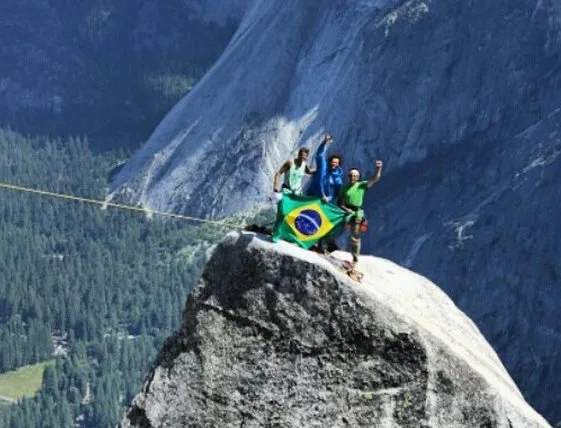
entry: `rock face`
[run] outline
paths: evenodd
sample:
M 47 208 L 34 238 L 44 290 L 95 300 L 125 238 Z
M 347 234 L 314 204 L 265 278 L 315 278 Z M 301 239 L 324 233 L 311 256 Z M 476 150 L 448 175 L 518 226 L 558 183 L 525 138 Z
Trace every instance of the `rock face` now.
M 470 317 L 497 351 L 508 370 L 530 403 L 553 423 L 561 421 L 560 390 L 559 376 L 552 374 L 561 372 L 561 319 L 558 314 L 561 297 L 561 228 L 558 220 L 561 191 L 557 181 L 561 173 L 561 111 L 557 110 L 508 141 L 498 141 L 493 144 L 476 143 L 432 156 L 424 162 L 385 177 L 385 182 L 369 196 L 368 207 L 372 228 L 363 251 L 385 257 L 411 268 L 442 286 L 447 293 Z
M 184 2 L 187 6 L 190 12 L 190 19 L 194 18 L 217 23 L 221 25 L 225 25 L 240 22 L 249 6 L 254 0 L 230 0 L 226 1 L 222 0 L 189 0 Z
M 459 1 L 326 0 L 310 2 L 277 0 L 254 0 L 223 56 L 194 90 L 173 109 L 145 145 L 120 173 L 112 189 L 152 208 L 215 216 L 251 209 L 269 194 L 274 170 L 301 145 L 314 147 L 325 129 L 336 135 L 333 150 L 344 153 L 344 166 L 358 166 L 368 175 L 377 156 L 386 162 L 382 182 L 367 195 L 365 208 L 372 228 L 364 240 L 364 252 L 379 255 L 406 265 L 437 282 L 479 326 L 531 403 L 552 422 L 561 421 L 561 385 L 555 373 L 561 372 L 561 317 L 557 316 L 561 298 L 561 228 L 558 205 L 560 195 L 561 153 L 561 10 L 557 2 L 537 0 L 516 0 L 508 2 Z
M 96 67 L 96 61 L 106 61 L 105 66 L 110 67 L 115 56 L 122 55 L 130 56 L 129 65 L 139 67 L 134 54 L 140 53 L 149 56 L 154 49 L 178 56 L 188 50 L 183 41 L 190 33 L 185 23 L 195 27 L 202 21 L 216 24 L 215 33 L 224 25 L 237 26 L 251 0 L 170 0 L 165 4 L 152 0 L 134 4 L 111 4 L 103 1 L 93 0 L 85 4 L 76 4 L 54 0 L 22 0 L 17 2 L 5 2 L 0 5 L 0 36 L 3 42 L 0 48 L 0 108 L 15 112 L 33 109 L 46 109 L 53 110 L 107 96 L 107 88 L 98 88 L 101 82 L 99 76 L 92 76 L 88 68 Z M 212 47 L 208 36 L 204 35 L 202 26 L 198 35 L 199 44 Z M 135 70 L 139 75 L 147 71 L 140 68 Z M 100 75 L 102 68 L 98 63 L 96 72 Z
M 181 0 L 129 2 L 108 2 L 104 0 L 91 0 L 87 2 L 69 2 L 65 0 L 20 0 L 0 3 L 0 122 L 0 126 L 8 126 L 26 133 L 56 136 L 73 135 L 88 135 L 90 142 L 109 139 L 123 147 L 125 140 L 145 140 L 161 118 L 193 86 L 193 82 L 214 63 L 233 34 L 251 0 Z
M 346 0 L 340 1 L 254 0 L 225 52 L 201 82 L 165 118 L 149 140 L 114 182 L 113 191 L 127 191 L 130 198 L 153 208 L 219 216 L 241 211 L 263 200 L 263 194 L 271 191 L 272 172 L 301 145 L 316 146 L 324 129 L 335 134 L 334 148 L 345 152 L 346 163 L 371 171 L 376 154 L 383 156 L 391 170 L 410 162 L 424 160 L 431 151 L 479 140 L 488 143 L 509 139 L 561 105 L 557 89 L 561 84 L 561 71 L 556 66 L 560 57 L 561 13 L 558 5 L 540 0 L 506 2 Z
M 273 244 L 260 235 L 231 233 L 219 246 L 209 262 L 199 283 L 188 300 L 180 330 L 166 342 L 143 388 L 121 423 L 122 427 L 161 427 L 184 426 L 209 427 L 307 426 L 336 427 L 352 426 L 499 427 L 547 427 L 548 423 L 526 403 L 494 352 L 475 326 L 440 289 L 426 279 L 383 259 L 364 257 L 359 266 L 365 273 L 365 282 L 358 284 L 338 271 L 319 255 L 301 250 L 287 243 Z

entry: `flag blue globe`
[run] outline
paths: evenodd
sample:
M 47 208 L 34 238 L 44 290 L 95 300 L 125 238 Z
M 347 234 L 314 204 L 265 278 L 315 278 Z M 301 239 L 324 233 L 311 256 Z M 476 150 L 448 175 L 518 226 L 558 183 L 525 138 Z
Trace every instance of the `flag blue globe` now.
M 295 219 L 294 224 L 297 230 L 304 235 L 310 236 L 318 232 L 321 226 L 322 222 L 321 216 L 317 211 L 313 210 L 302 210 L 299 214 Z

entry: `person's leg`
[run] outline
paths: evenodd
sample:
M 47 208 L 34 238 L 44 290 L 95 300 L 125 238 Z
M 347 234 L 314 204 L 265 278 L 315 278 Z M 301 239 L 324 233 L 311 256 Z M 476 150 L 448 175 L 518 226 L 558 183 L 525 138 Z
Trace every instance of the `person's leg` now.
M 318 245 L 321 253 L 326 254 L 328 253 L 327 246 L 327 242 L 325 236 L 318 241 Z
M 350 223 L 351 227 L 350 234 L 351 252 L 354 263 L 358 262 L 358 257 L 360 253 L 361 245 L 361 231 L 360 229 L 361 219 L 357 218 L 358 217 L 353 217 Z
M 330 253 L 335 251 L 338 250 L 338 245 L 337 245 L 335 237 L 331 236 L 326 238 L 326 247 L 328 252 Z

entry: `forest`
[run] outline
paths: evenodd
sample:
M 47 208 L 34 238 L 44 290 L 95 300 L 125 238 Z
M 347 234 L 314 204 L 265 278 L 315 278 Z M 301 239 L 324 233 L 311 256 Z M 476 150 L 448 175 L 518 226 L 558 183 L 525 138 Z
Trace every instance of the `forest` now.
M 10 405 L 0 400 L 0 427 L 106 427 L 115 425 L 139 389 L 161 344 L 179 326 L 186 297 L 200 275 L 211 248 L 226 233 L 220 226 L 195 224 L 179 219 L 150 218 L 141 213 L 23 192 L 0 188 L 0 374 L 35 363 L 46 362 L 40 390 L 32 397 L 24 398 Z M 66 141 L 27 137 L 7 129 L 0 129 L 0 182 L 103 201 L 111 171 L 128 154 L 117 151 L 94 154 L 85 139 L 71 138 Z

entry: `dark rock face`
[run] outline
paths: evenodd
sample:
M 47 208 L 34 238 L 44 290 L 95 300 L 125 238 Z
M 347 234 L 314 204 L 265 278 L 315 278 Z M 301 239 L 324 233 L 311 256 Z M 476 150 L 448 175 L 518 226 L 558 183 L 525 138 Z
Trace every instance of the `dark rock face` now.
M 55 135 L 88 135 L 90 139 L 118 140 L 121 147 L 128 140 L 142 141 L 147 138 L 162 117 L 193 85 L 216 60 L 233 34 L 250 0 L 232 0 L 223 8 L 214 0 L 183 0 L 128 2 L 109 2 L 101 0 L 74 2 L 63 0 L 22 0 L 0 2 L 0 126 L 7 126 L 24 132 Z
M 450 296 L 474 321 L 497 351 L 505 365 L 530 403 L 551 421 L 559 421 L 561 417 L 559 377 L 550 374 L 561 371 L 561 320 L 557 312 L 561 299 L 561 231 L 558 220 L 558 202 L 561 197 L 558 178 L 561 173 L 561 112 L 557 110 L 510 140 L 490 144 L 480 141 L 471 142 L 446 152 L 435 153 L 427 160 L 384 178 L 385 182 L 369 196 L 367 208 L 373 227 L 363 251 L 389 258 L 422 274 L 441 285 Z
M 217 24 L 213 29 L 216 34 L 226 25 L 233 27 L 238 24 L 250 0 L 240 0 L 230 1 L 228 7 L 221 7 L 218 0 L 171 0 L 165 3 L 149 0 L 134 4 L 114 3 L 97 0 L 81 4 L 60 0 L 23 0 L 16 2 L 3 2 L 0 6 L 0 37 L 2 41 L 0 48 L 0 108 L 15 112 L 32 108 L 54 110 L 83 102 L 92 102 L 101 97 L 107 97 L 107 82 L 102 80 L 104 71 L 119 74 L 120 70 L 103 69 L 118 65 L 124 66 L 126 61 L 117 62 L 119 56 L 124 56 L 135 70 L 130 70 L 129 79 L 142 78 L 142 74 L 149 70 L 150 64 L 138 62 L 138 57 L 143 55 L 149 59 L 164 61 L 162 56 L 154 56 L 154 50 L 166 55 L 178 56 L 182 54 L 189 56 L 195 66 L 210 67 L 216 57 L 204 58 L 204 51 L 192 56 L 194 49 L 191 45 L 198 41 L 200 50 L 207 44 L 207 50 L 213 50 L 212 41 L 201 22 Z M 166 63 L 169 72 L 179 72 Z
M 121 425 L 125 427 L 306 426 L 420 426 L 431 427 L 454 426 L 517 427 L 548 426 L 546 422 L 526 404 L 493 351 L 474 326 L 439 289 L 425 279 L 382 259 L 365 258 L 360 264 L 366 273 L 365 283 L 359 285 L 337 272 L 318 255 L 303 251 L 285 243 L 272 244 L 253 234 L 230 234 L 218 248 L 207 266 L 200 282 L 188 300 L 181 330 L 167 341 L 141 392 L 135 399 Z

